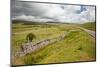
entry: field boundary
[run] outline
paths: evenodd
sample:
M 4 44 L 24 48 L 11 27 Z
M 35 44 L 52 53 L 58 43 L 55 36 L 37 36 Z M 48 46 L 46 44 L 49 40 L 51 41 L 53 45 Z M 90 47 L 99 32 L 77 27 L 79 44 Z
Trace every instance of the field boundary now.
M 69 31 L 68 33 L 64 34 L 66 33 L 60 35 L 60 36 L 50 39 L 40 40 L 42 41 L 40 41 L 35 44 L 34 44 L 31 42 L 22 44 L 20 47 L 22 49 L 20 51 L 16 52 L 14 56 L 18 57 L 25 56 L 27 54 L 29 54 L 33 52 L 37 51 L 46 46 L 52 43 L 57 42 L 64 39 L 64 37 L 68 35 Z

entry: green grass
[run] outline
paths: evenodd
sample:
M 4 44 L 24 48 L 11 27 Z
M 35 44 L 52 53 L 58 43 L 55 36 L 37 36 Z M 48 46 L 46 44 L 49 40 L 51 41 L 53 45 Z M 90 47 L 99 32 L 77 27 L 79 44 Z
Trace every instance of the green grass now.
M 94 22 L 89 22 L 87 23 L 86 23 L 79 25 L 87 29 L 95 31 L 96 29 L 96 23 Z
M 44 58 L 38 62 L 36 63 L 52 63 L 67 62 L 82 61 L 91 60 L 95 59 L 95 53 L 94 48 L 95 50 L 95 44 L 94 46 L 95 43 L 93 41 L 89 40 L 90 37 L 86 39 L 86 37 L 82 37 L 82 35 L 88 35 L 85 33 L 80 33 L 80 35 L 77 36 L 77 34 L 79 34 L 79 32 L 71 32 L 69 36 L 63 40 L 59 42 L 58 42 L 46 47 L 46 48 L 36 54 L 42 54 L 41 57 L 43 55 Z M 79 50 L 80 46 L 82 48 L 83 49 Z M 85 41 L 87 44 L 84 44 Z
M 84 61 L 88 61 L 95 60 L 95 49 L 96 51 L 95 46 L 95 39 L 91 37 L 88 33 L 80 29 L 81 28 L 75 25 L 67 24 L 58 24 L 56 25 L 52 24 L 54 25 L 48 24 L 49 25 L 45 24 L 39 24 L 35 25 L 33 24 L 29 25 L 25 25 L 21 23 L 13 23 L 12 30 L 13 30 L 12 37 L 12 52 L 14 53 L 19 50 L 20 50 L 20 47 L 21 43 L 25 43 L 26 41 L 25 39 L 27 34 L 30 33 L 30 32 L 35 34 L 36 35 L 36 39 L 33 40 L 33 43 L 35 43 L 39 41 L 40 40 L 46 39 L 49 38 L 53 38 L 58 36 L 66 32 L 70 32 L 63 40 L 50 44 L 47 46 L 41 49 L 40 50 L 33 53 L 27 55 L 23 57 L 19 58 L 12 59 L 13 61 L 12 63 L 16 65 L 21 64 L 36 64 L 53 63 L 67 62 Z

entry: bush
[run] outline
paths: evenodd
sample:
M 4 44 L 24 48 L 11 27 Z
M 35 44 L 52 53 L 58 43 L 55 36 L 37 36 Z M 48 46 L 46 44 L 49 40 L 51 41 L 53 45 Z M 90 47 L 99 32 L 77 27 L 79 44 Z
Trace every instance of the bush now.
M 33 39 L 37 37 L 32 33 L 28 33 L 30 34 L 27 34 L 26 38 L 27 42 L 32 42 Z

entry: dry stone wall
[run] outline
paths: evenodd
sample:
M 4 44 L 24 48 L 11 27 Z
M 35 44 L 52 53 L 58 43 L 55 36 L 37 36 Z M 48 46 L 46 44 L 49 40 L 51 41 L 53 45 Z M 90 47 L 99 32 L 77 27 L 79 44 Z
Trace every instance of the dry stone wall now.
M 34 44 L 31 42 L 22 44 L 20 48 L 22 49 L 16 53 L 15 56 L 19 57 L 22 56 L 26 56 L 24 55 L 29 54 L 38 50 L 39 50 L 44 47 L 50 44 L 61 40 L 65 38 L 64 37 L 67 35 L 65 34 L 63 34 L 55 38 L 50 39 L 46 39 L 38 42 L 35 44 Z

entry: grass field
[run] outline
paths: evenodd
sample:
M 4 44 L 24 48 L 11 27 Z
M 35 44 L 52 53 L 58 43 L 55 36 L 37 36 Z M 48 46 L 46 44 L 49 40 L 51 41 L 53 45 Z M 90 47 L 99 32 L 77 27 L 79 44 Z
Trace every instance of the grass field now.
M 86 23 L 79 25 L 87 29 L 95 31 L 96 29 L 96 23 L 94 22 L 88 22 L 90 23 Z
M 71 24 L 51 23 L 35 23 L 27 24 L 27 22 L 23 23 L 25 22 L 19 21 L 21 22 L 17 21 L 15 21 L 19 23 L 14 23 L 13 21 L 12 26 L 12 54 L 15 53 L 20 50 L 21 43 L 22 44 L 26 42 L 26 35 L 29 33 L 33 33 L 37 36 L 36 37 L 33 41 L 33 43 L 35 43 L 41 40 L 47 39 L 49 38 L 53 38 L 59 36 L 59 35 L 64 33 L 66 32 L 70 32 L 63 40 L 53 43 L 45 47 L 40 50 L 35 52 L 22 57 L 17 58 L 13 58 L 12 60 L 12 64 L 14 65 L 18 65 L 35 64 L 53 63 L 68 62 L 85 61 L 91 61 L 96 60 L 95 57 L 96 59 L 95 49 L 96 51 L 95 46 L 96 48 L 95 42 L 95 38 L 92 37 L 86 32 L 81 29 L 80 30 L 80 26 L 85 27 L 83 28 L 88 28 L 95 31 L 95 27 L 94 26 L 96 25 L 92 24 L 88 24 L 78 25 Z

